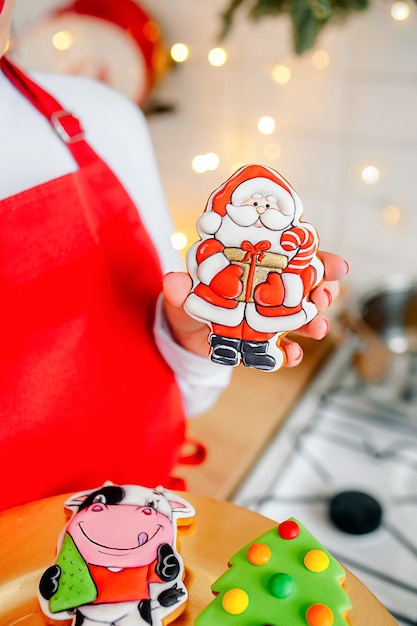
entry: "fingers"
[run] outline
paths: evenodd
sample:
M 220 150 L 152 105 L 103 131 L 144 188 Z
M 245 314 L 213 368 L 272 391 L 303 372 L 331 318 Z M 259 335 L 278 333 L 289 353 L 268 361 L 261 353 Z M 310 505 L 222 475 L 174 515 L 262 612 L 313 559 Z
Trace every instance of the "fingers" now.
M 332 303 L 334 299 L 338 296 L 340 289 L 338 281 L 330 282 L 325 282 L 320 285 L 313 290 L 310 295 L 310 300 L 316 305 L 317 309 L 321 312 L 325 311 Z
M 293 367 L 299 364 L 303 357 L 303 350 L 299 344 L 293 341 L 283 338 L 280 343 L 280 347 L 284 350 L 286 358 L 285 367 Z
M 177 343 L 185 349 L 202 356 L 208 356 L 209 351 L 208 336 L 208 326 L 190 317 L 183 307 L 184 302 L 191 288 L 192 281 L 188 274 L 181 272 L 173 272 L 164 276 L 163 281 L 164 310 L 171 332 Z
M 307 337 L 318 340 L 323 339 L 328 333 L 330 329 L 330 325 L 328 320 L 323 315 L 319 314 L 311 321 L 295 331 L 297 335 Z
M 324 274 L 324 281 L 337 281 L 342 279 L 349 271 L 349 266 L 348 262 L 338 255 L 333 253 L 319 250 L 318 257 L 322 260 L 325 269 Z
M 190 317 L 182 307 L 192 287 L 192 281 L 189 275 L 183 272 L 172 272 L 163 277 L 163 289 L 165 313 L 172 332 L 178 343 L 188 350 L 200 354 L 208 354 L 208 344 L 207 340 L 208 326 Z M 325 311 L 339 294 L 339 282 L 349 271 L 348 263 L 341 256 L 325 251 L 320 251 L 319 255 L 324 265 L 324 279 L 322 283 L 310 292 L 310 300 L 316 305 L 319 313 L 313 320 L 296 331 L 297 335 L 308 337 L 319 340 L 326 336 L 329 331 L 329 322 L 321 313 Z M 283 338 L 280 344 L 286 355 L 286 367 L 292 367 L 300 363 L 303 357 L 303 351 L 300 345 L 295 341 Z
M 172 272 L 167 274 L 163 278 L 163 292 L 166 302 L 175 307 L 181 308 L 191 288 L 192 284 L 191 278 L 187 273 L 181 272 Z
M 313 320 L 296 331 L 296 335 L 311 338 L 317 340 L 323 339 L 328 333 L 330 329 L 330 324 L 325 316 L 318 314 Z M 301 347 L 297 342 L 284 337 L 281 341 L 280 346 L 284 351 L 286 355 L 285 367 L 293 367 L 299 364 L 303 357 L 303 351 Z
M 324 278 L 323 282 L 311 291 L 310 297 L 311 301 L 315 304 L 320 312 L 325 311 L 339 294 L 340 289 L 338 281 L 342 279 L 349 272 L 349 265 L 343 258 L 336 254 L 324 251 L 320 251 L 319 256 L 324 265 Z
M 191 288 L 192 281 L 188 274 L 181 272 L 174 272 L 166 274 L 163 278 L 163 292 L 165 313 L 171 328 L 178 341 L 182 337 L 182 333 L 193 333 L 201 328 L 202 324 L 189 316 L 183 308 L 184 302 Z

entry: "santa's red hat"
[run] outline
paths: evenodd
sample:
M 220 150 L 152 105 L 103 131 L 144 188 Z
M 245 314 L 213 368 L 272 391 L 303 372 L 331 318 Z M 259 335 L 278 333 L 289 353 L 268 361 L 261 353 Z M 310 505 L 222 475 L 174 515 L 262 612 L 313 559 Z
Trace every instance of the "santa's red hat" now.
M 226 208 L 229 203 L 238 206 L 255 193 L 260 193 L 264 196 L 273 196 L 280 206 L 284 214 L 300 217 L 302 212 L 301 202 L 296 194 L 289 184 L 278 172 L 266 166 L 254 164 L 250 164 L 242 167 L 238 170 L 224 183 L 211 194 L 206 205 L 204 214 L 199 218 L 198 229 L 206 234 L 214 234 L 220 226 L 222 219 L 226 214 Z

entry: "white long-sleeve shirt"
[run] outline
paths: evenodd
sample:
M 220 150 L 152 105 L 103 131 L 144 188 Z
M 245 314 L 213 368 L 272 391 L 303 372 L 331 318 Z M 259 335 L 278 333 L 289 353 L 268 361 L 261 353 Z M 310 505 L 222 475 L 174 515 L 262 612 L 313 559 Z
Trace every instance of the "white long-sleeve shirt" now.
M 146 121 L 139 108 L 120 94 L 99 83 L 86 78 L 63 75 L 41 74 L 33 73 L 33 78 L 81 121 L 87 141 L 116 174 L 132 198 L 159 254 L 163 272 L 184 270 L 182 261 L 171 245 L 172 221 L 168 210 Z M 0 200 L 75 170 L 77 166 L 69 150 L 52 130 L 47 120 L 15 89 L 0 71 Z M 229 369 L 186 351 L 173 341 L 160 304 L 157 308 L 154 329 L 157 345 L 174 372 L 183 395 L 187 414 L 193 416 L 205 411 L 215 402 L 220 392 L 228 385 L 230 378 Z

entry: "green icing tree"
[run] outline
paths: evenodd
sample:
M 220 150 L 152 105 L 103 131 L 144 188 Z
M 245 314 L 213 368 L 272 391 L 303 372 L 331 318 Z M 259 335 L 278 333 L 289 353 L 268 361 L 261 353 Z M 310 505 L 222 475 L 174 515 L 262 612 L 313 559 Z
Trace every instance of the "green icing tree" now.
M 351 607 L 351 603 L 341 584 L 345 576 L 343 568 L 323 547 L 315 537 L 296 520 L 289 519 L 261 536 L 240 550 L 230 559 L 230 568 L 216 580 L 212 587 L 215 598 L 196 619 L 195 626 L 225 626 L 232 624 L 244 626 L 348 626 L 344 616 Z
M 97 596 L 97 589 L 92 579 L 86 563 L 74 543 L 71 536 L 67 533 L 64 538 L 56 563 L 60 567 L 61 571 L 57 590 L 50 600 L 49 605 L 51 613 L 56 613 L 81 606 L 92 602 Z

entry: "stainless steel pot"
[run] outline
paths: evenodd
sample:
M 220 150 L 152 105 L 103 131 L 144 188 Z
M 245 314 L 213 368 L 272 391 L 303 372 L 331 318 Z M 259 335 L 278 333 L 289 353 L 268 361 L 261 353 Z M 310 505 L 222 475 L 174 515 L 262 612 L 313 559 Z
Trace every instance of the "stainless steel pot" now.
M 362 381 L 368 385 L 368 394 L 376 404 L 383 404 L 399 416 L 417 418 L 417 279 L 404 275 L 388 276 L 384 283 L 366 291 L 356 302 L 356 333 L 362 340 L 354 357 L 354 364 Z
M 417 352 L 417 279 L 404 275 L 394 275 L 388 277 L 384 283 L 367 292 L 359 298 L 358 309 L 358 315 L 368 327 L 378 334 L 392 353 L 397 354 L 403 354 L 407 352 Z

